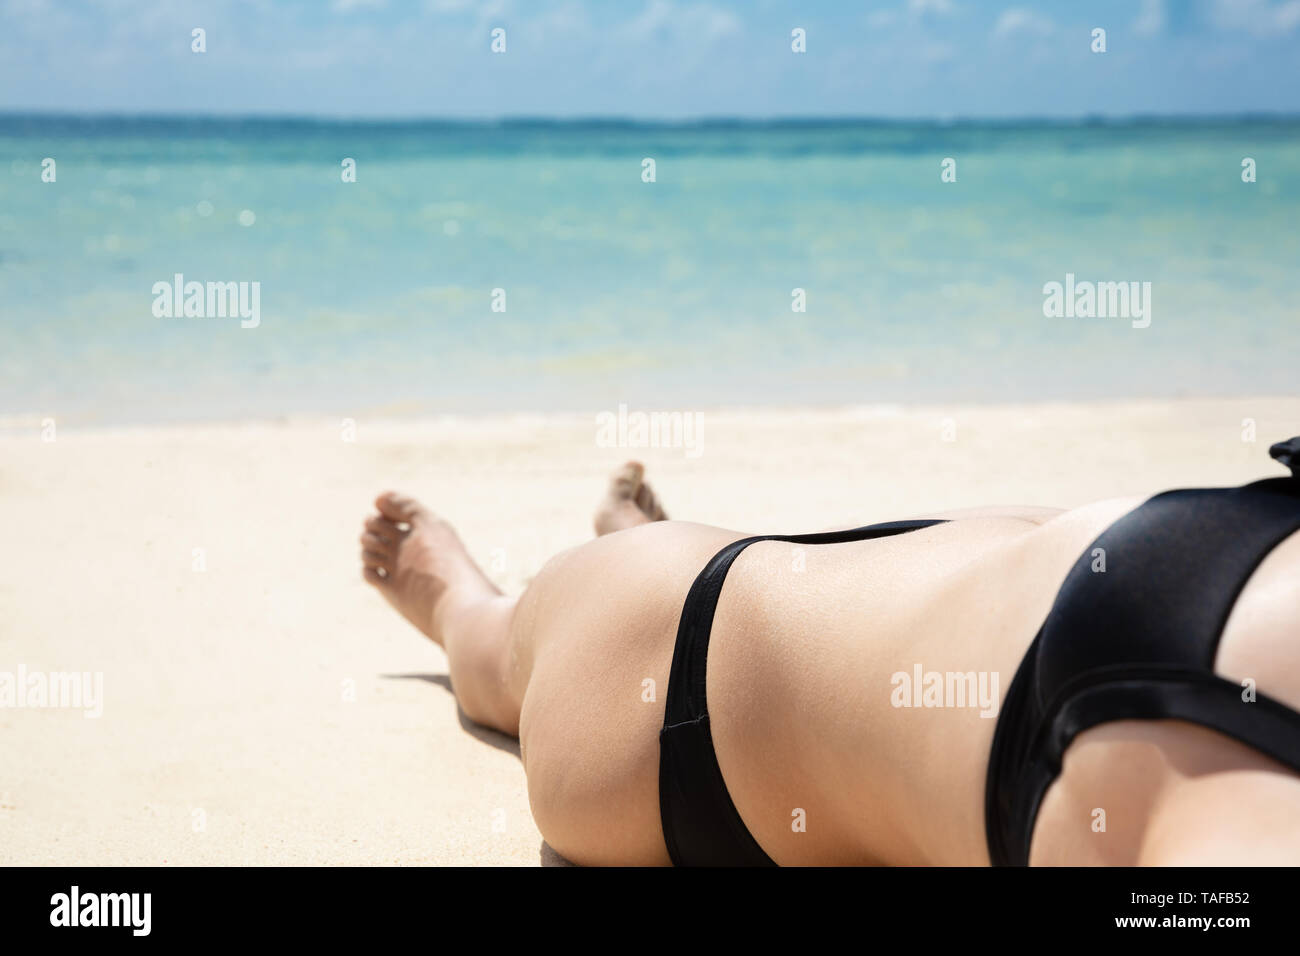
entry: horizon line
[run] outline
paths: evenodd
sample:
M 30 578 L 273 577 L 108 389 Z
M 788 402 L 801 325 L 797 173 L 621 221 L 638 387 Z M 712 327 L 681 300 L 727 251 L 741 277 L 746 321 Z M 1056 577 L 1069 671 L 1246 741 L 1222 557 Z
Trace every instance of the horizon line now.
M 19 120 L 176 122 L 246 122 L 312 125 L 403 126 L 435 125 L 469 127 L 516 126 L 580 126 L 685 128 L 707 126 L 761 127 L 791 126 L 906 125 L 958 126 L 963 125 L 1129 125 L 1154 122 L 1191 124 L 1221 122 L 1267 121 L 1300 122 L 1300 111 L 1255 110 L 1224 113 L 1169 112 L 1102 113 L 944 116 L 924 115 L 909 117 L 834 113 L 814 115 L 775 114 L 770 116 L 709 114 L 687 117 L 643 117 L 594 113 L 565 115 L 525 114 L 486 116 L 424 115 L 367 116 L 284 112 L 221 112 L 18 110 L 0 107 L 0 121 Z

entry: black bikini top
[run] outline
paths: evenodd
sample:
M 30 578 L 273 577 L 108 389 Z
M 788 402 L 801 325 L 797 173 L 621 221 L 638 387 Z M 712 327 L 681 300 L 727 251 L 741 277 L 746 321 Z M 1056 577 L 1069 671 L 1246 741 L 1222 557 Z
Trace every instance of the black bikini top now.
M 1218 677 L 1213 668 L 1223 626 L 1247 581 L 1271 550 L 1300 528 L 1300 436 L 1271 446 L 1270 455 L 1293 471 L 1291 476 L 1263 480 L 1235 488 L 1183 489 L 1156 495 L 1109 526 L 1075 562 L 1003 701 L 991 754 L 986 795 L 986 828 L 993 863 L 1026 864 L 1039 801 L 1060 770 L 1062 756 L 1077 733 L 1101 723 L 1125 719 L 1181 719 L 1217 730 L 1300 772 L 1300 714 L 1254 689 L 1254 684 Z M 1267 675 L 1240 675 L 1269 684 Z

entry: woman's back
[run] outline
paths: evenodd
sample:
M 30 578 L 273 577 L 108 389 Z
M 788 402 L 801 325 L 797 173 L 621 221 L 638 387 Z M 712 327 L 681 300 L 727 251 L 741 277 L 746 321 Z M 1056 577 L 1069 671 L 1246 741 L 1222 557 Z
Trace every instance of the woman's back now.
M 719 762 L 738 809 L 760 843 L 781 862 L 820 862 L 830 858 L 888 863 L 987 863 L 983 810 L 986 766 L 1000 701 L 1070 566 L 1101 529 L 1137 502 L 1112 502 L 1060 515 L 1043 523 L 1012 517 L 966 517 L 889 539 L 805 549 L 770 541 L 750 547 L 732 570 L 718 610 L 709 657 L 709 704 Z M 796 807 L 807 812 L 806 833 L 791 828 Z M 773 775 L 772 763 L 790 771 Z

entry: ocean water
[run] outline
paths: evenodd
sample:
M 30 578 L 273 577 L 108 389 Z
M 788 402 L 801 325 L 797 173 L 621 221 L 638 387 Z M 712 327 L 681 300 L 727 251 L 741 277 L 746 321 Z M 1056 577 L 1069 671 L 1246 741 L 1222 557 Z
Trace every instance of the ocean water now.
M 896 403 L 1294 393 L 1300 326 L 1300 120 L 1144 121 L 1081 124 L 727 123 L 648 125 L 632 123 L 372 124 L 230 119 L 96 119 L 0 115 L 0 425 L 51 416 L 75 424 L 322 415 L 417 415 L 511 410 L 680 409 L 742 404 Z M 244 329 L 237 317 L 156 317 L 154 285 L 181 273 L 188 282 L 259 282 L 260 324 Z M 1150 282 L 1149 325 L 1137 329 L 1127 317 L 1045 317 L 1044 283 L 1076 280 Z M 1242 158 L 1255 159 L 1257 182 L 1242 182 Z M 940 181 L 944 158 L 956 159 L 956 182 Z M 342 182 L 342 159 L 356 160 L 356 182 Z M 56 182 L 41 181 L 44 158 L 55 159 Z M 804 289 L 806 312 L 792 311 L 793 289 Z M 645 157 L 655 159 L 655 183 L 642 181 Z M 494 289 L 504 290 L 504 311 L 493 311 Z

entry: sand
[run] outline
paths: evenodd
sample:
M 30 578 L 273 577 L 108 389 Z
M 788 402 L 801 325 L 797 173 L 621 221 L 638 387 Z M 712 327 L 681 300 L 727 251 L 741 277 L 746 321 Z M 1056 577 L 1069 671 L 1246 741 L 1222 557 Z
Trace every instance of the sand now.
M 443 654 L 396 615 L 360 578 L 356 538 L 375 493 L 390 486 L 414 493 L 456 523 L 474 555 L 505 590 L 518 591 L 549 554 L 589 537 L 591 513 L 612 468 L 627 457 L 641 457 L 671 516 L 752 531 L 793 532 L 983 504 L 1071 505 L 1181 485 L 1235 483 L 1279 472 L 1266 456 L 1267 444 L 1300 431 L 1300 399 L 1262 398 L 981 407 L 725 410 L 701 413 L 698 457 L 682 448 L 600 448 L 592 415 L 522 416 L 416 422 L 359 421 L 351 442 L 338 421 L 59 430 L 53 442 L 42 441 L 39 422 L 8 422 L 0 438 L 0 519 L 7 545 L 0 559 L 0 673 L 98 672 L 103 674 L 102 716 L 71 708 L 0 708 L 0 862 L 34 864 L 563 864 L 544 843 L 530 815 L 515 741 L 472 725 L 456 711 Z M 1255 420 L 1257 442 L 1242 440 L 1246 419 Z

